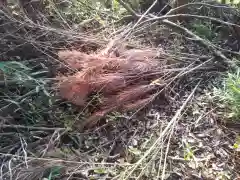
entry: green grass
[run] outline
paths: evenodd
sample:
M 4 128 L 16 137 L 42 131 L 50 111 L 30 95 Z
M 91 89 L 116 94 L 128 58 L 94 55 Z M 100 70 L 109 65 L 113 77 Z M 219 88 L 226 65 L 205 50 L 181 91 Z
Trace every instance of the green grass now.
M 12 114 L 16 113 L 21 115 L 21 120 L 23 120 L 25 124 L 34 124 L 44 119 L 42 112 L 52 106 L 52 99 L 50 89 L 46 86 L 49 81 L 46 77 L 47 70 L 41 66 L 37 67 L 37 71 L 27 62 L 8 61 L 6 62 L 0 62 L 0 72 L 2 73 L 1 80 L 0 94 L 2 98 L 0 100 L 1 107 L 0 109 L 2 113 L 6 112 Z
M 213 25 L 209 22 L 203 22 L 196 20 L 198 21 L 196 21 L 192 24 L 192 28 L 195 33 L 199 36 L 205 39 L 207 39 L 211 41 L 215 39 L 217 36 L 215 32 L 214 31 Z
M 240 68 L 237 69 L 237 70 L 233 72 L 229 72 L 223 82 L 223 87 L 215 91 L 215 94 L 220 100 L 223 104 L 223 105 L 227 110 L 227 118 L 229 118 L 233 120 L 239 120 L 240 116 Z
M 220 3 L 230 5 L 238 7 L 240 4 L 240 0 L 216 0 Z
M 116 0 L 99 0 L 95 1 L 91 0 L 75 0 L 68 3 L 57 4 L 53 1 L 51 0 L 47 0 L 46 3 L 46 7 L 47 11 L 55 21 L 63 23 L 69 28 L 73 25 L 82 24 L 87 20 L 94 20 L 95 25 L 97 21 L 100 25 L 104 26 L 108 24 L 110 22 L 120 19 L 126 11 Z

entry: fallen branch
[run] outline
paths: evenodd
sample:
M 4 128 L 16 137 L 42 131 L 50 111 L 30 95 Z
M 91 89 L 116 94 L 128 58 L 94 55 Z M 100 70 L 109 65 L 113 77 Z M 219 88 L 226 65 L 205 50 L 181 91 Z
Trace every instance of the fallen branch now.
M 203 39 L 186 28 L 175 23 L 165 19 L 164 21 L 163 19 L 163 23 L 164 23 L 171 26 L 175 27 L 181 30 L 185 33 L 192 37 L 195 40 L 199 42 L 214 53 L 214 55 L 221 58 L 225 64 L 231 66 L 231 67 L 235 67 L 235 64 L 229 59 L 220 51 L 216 50 L 213 44 L 208 41 L 204 39 Z
M 178 18 L 189 17 L 193 18 L 209 20 L 223 24 L 227 26 L 231 26 L 235 27 L 240 28 L 240 25 L 234 24 L 235 23 L 226 22 L 220 19 L 212 17 L 206 16 L 197 15 L 187 14 L 174 14 L 176 15 L 171 15 L 157 16 L 151 15 L 151 18 L 149 18 L 138 25 L 144 24 L 148 22 L 155 21 L 162 21 L 166 19 L 173 19 L 177 17 Z
M 155 5 L 157 4 L 158 0 L 155 0 L 152 4 L 141 16 L 137 15 L 137 17 L 140 17 L 138 20 L 129 31 L 127 35 L 125 36 L 125 40 L 137 26 L 142 20 L 146 18 L 146 16 Z M 136 13 L 133 11 L 132 14 L 134 12 L 134 13 L 136 17 Z
M 229 53 L 237 56 L 240 56 L 240 52 L 233 51 L 231 50 L 225 49 L 213 44 L 214 48 L 215 48 L 223 52 Z
M 3 128 L 9 128 L 22 129 L 37 130 L 48 131 L 52 131 L 59 130 L 57 131 L 62 130 L 66 130 L 66 128 L 58 128 L 42 127 L 29 126 L 17 125 L 13 125 L 2 124 L 0 125 L 0 129 Z
M 220 51 L 215 48 L 213 44 L 206 40 L 193 33 L 193 32 L 184 27 L 177 24 L 173 22 L 168 20 L 168 18 L 183 17 L 193 17 L 203 19 L 207 19 L 221 23 L 229 26 L 235 26 L 240 28 L 240 26 L 235 24 L 223 21 L 219 19 L 206 16 L 193 15 L 189 14 L 179 14 L 175 15 L 168 15 L 157 17 L 159 16 L 149 15 L 152 17 L 139 24 L 139 26 L 147 22 L 160 20 L 164 23 L 168 25 L 172 26 L 179 29 L 193 38 L 194 38 L 194 40 L 198 41 L 208 49 L 212 51 L 214 54 L 214 55 L 223 59 L 224 63 L 231 66 L 231 67 L 235 67 L 235 64 L 229 59 Z M 184 4 L 183 6 L 185 6 Z M 181 7 L 180 5 L 179 7 Z
M 221 5 L 220 7 L 220 5 L 216 5 L 205 3 L 200 2 L 196 2 L 194 3 L 190 3 L 179 6 L 170 10 L 166 15 L 170 15 L 171 14 L 176 13 L 180 10 L 186 8 L 190 6 L 204 6 L 213 8 L 228 9 L 237 10 L 233 7 L 230 7 Z
M 88 162 L 84 161 L 84 162 L 75 161 L 59 159 L 55 158 L 45 158 L 31 157 L 27 157 L 26 156 L 27 160 L 33 160 L 44 161 L 57 163 L 68 164 L 72 164 L 87 165 L 85 164 L 90 165 L 104 165 L 121 166 L 129 166 L 132 164 L 126 163 L 121 163 L 123 164 L 119 163 L 120 164 L 114 163 L 108 163 L 100 162 L 102 163 Z M 24 159 L 25 157 L 23 156 L 7 153 L 0 153 L 1 156 L 16 158 L 20 158 Z
M 121 5 L 129 12 L 134 16 L 137 17 L 139 17 L 139 15 L 126 3 L 121 0 L 117 0 L 117 2 Z

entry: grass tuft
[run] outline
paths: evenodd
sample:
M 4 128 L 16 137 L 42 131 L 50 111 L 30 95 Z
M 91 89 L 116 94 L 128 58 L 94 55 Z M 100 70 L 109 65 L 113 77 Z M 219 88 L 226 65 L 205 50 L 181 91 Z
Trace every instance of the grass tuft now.
M 215 94 L 224 105 L 224 106 L 227 110 L 227 118 L 233 119 L 234 120 L 238 120 L 240 117 L 240 68 L 237 68 L 237 70 L 233 72 L 229 72 L 227 75 L 227 76 L 223 82 L 223 84 L 222 88 L 219 88 L 215 90 Z

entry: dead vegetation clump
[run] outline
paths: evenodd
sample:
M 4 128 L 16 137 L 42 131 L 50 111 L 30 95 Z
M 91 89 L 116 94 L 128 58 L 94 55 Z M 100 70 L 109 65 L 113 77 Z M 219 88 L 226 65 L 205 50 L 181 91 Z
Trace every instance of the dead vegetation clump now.
M 169 12 L 157 15 L 149 13 L 139 14 L 131 9 L 132 19 L 137 20 L 121 28 L 108 24 L 104 27 L 101 35 L 91 36 L 69 28 L 58 29 L 49 22 L 36 22 L 29 13 L 25 12 L 29 18 L 10 16 L 3 10 L 1 38 L 4 40 L 0 43 L 2 59 L 15 60 L 18 55 L 27 67 L 18 64 L 18 69 L 9 71 L 8 64 L 0 62 L 0 67 L 4 75 L 0 85 L 2 89 L 0 105 L 1 135 L 1 145 L 0 149 L 1 163 L 0 179 L 131 179 L 234 179 L 239 177 L 239 144 L 238 135 L 224 130 L 219 125 L 222 115 L 216 116 L 214 103 L 206 104 L 206 100 L 201 101 L 194 98 L 200 93 L 203 98 L 210 79 L 215 81 L 215 77 L 219 75 L 219 71 L 228 69 L 232 63 L 233 54 L 238 55 L 238 46 L 234 44 L 235 50 L 222 46 L 222 42 L 215 38 L 215 22 L 229 30 L 229 26 L 238 27 L 232 20 L 222 21 L 200 11 L 206 10 L 207 14 L 213 8 L 223 11 L 230 11 L 232 8 L 212 3 L 190 3 L 172 7 Z M 64 61 L 73 72 L 64 74 L 60 77 L 40 75 L 39 70 L 57 70 L 48 64 L 56 61 L 60 64 L 57 57 Z M 131 111 L 136 112 L 157 97 L 163 90 L 168 103 L 163 103 L 163 96 L 158 96 L 160 100 L 148 111 L 141 116 L 133 116 L 126 113 L 122 114 L 113 111 Z M 105 47 L 108 39 L 115 38 L 118 34 L 131 45 L 131 50 L 118 46 L 115 50 L 111 46 L 98 53 L 92 53 L 98 49 Z M 76 128 L 79 121 L 87 117 L 80 127 L 90 128 L 96 124 L 100 118 L 115 122 L 97 126 L 87 131 L 81 132 Z M 50 86 L 57 81 L 61 98 L 55 96 L 56 89 Z M 39 69 L 28 70 L 28 67 L 43 64 Z M 152 47 L 164 47 L 165 51 L 152 49 Z M 193 26 L 187 21 L 192 17 L 197 18 L 192 21 Z M 60 27 L 67 27 L 66 23 L 62 22 Z M 62 101 L 62 97 L 74 105 Z M 10 81 L 14 77 L 14 87 Z
M 67 65 L 80 71 L 70 76 L 63 77 L 59 87 L 61 97 L 68 100 L 76 105 L 84 107 L 91 103 L 92 99 L 92 95 L 97 94 L 101 96 L 97 103 L 96 108 L 92 111 L 91 115 L 84 124 L 84 126 L 91 127 L 96 124 L 99 119 L 110 112 L 117 110 L 123 111 L 130 110 L 144 106 L 152 100 L 151 96 L 156 93 L 159 86 L 152 83 L 151 82 L 158 77 L 153 73 L 160 73 L 167 63 L 165 59 L 160 59 L 162 53 L 155 50 L 137 50 L 134 49 L 130 50 L 126 50 L 122 52 L 114 53 L 111 55 L 105 53 L 93 54 L 88 54 L 77 51 L 60 51 L 58 54 L 60 59 L 68 64 Z M 164 85 L 164 79 L 161 84 Z

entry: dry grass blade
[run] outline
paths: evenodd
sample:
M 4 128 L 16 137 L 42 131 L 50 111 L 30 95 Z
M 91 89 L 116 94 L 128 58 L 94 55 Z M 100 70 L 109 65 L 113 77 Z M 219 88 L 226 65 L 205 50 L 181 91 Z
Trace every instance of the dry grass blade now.
M 141 158 L 141 159 L 136 162 L 131 168 L 126 170 L 122 178 L 123 179 L 128 179 L 132 174 L 142 163 L 145 159 L 145 158 L 151 154 L 154 149 L 159 143 L 166 134 L 171 128 L 175 126 L 176 122 L 177 122 L 179 117 L 189 101 L 190 101 L 194 94 L 199 84 L 195 86 L 195 87 L 191 93 L 178 110 L 174 116 L 168 124 L 166 128 L 162 131 L 158 138 L 148 150 L 144 154 Z

